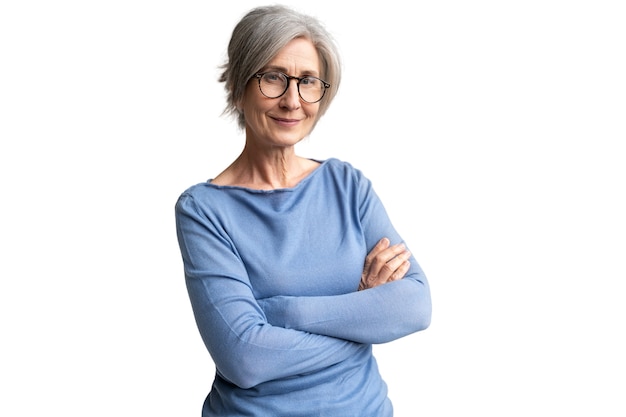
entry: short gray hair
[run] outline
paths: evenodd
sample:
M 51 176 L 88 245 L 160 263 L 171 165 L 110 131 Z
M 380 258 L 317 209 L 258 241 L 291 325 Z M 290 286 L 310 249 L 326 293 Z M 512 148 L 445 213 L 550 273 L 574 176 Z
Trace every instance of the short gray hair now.
M 269 63 L 276 54 L 293 39 L 302 38 L 310 40 L 318 52 L 321 64 L 321 78 L 331 85 L 320 103 L 316 122 L 325 113 L 336 94 L 341 80 L 341 64 L 338 49 L 332 36 L 317 18 L 280 5 L 258 7 L 251 10 L 241 19 L 234 29 L 228 47 L 228 57 L 226 62 L 220 67 L 223 71 L 219 79 L 224 85 L 227 95 L 227 103 L 223 113 L 237 117 L 238 127 L 245 130 L 245 117 L 236 104 L 242 99 L 248 82 L 259 70 Z

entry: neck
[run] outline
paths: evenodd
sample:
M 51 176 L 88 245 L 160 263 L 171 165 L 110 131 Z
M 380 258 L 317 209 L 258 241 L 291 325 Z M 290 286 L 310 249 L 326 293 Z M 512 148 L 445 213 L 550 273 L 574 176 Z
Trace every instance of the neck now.
M 234 178 L 234 182 L 251 188 L 264 189 L 289 188 L 294 186 L 308 173 L 306 160 L 296 155 L 293 147 L 277 148 L 270 151 L 258 149 L 252 149 L 247 145 L 240 155 L 233 163 L 230 168 Z

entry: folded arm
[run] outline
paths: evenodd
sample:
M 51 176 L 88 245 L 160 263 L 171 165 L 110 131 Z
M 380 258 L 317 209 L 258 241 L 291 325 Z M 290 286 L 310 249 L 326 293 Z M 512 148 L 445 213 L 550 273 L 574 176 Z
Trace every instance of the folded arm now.
M 359 201 L 357 208 L 364 240 L 370 252 L 364 260 L 364 269 L 359 290 L 345 294 L 322 296 L 275 296 L 258 301 L 269 322 L 277 326 L 369 344 L 388 342 L 426 328 L 430 325 L 432 307 L 428 281 L 417 261 L 408 251 L 402 251 L 404 242 L 393 226 L 380 200 L 367 179 L 359 177 Z M 390 249 L 382 250 L 390 244 Z
M 359 344 L 324 335 L 313 334 L 298 330 L 279 327 L 269 324 L 263 311 L 255 300 L 246 271 L 226 233 L 198 209 L 191 196 L 183 194 L 176 206 L 176 222 L 178 237 L 184 264 L 187 287 L 197 325 L 203 340 L 215 363 L 217 371 L 226 379 L 243 388 L 248 388 L 267 381 L 319 370 L 344 360 L 366 347 Z
M 429 287 L 421 270 L 413 260 L 410 272 L 402 279 L 364 290 L 340 295 L 311 297 L 297 296 L 276 296 L 258 301 L 269 322 L 277 326 L 369 344 L 385 343 L 429 327 L 431 316 L 431 304 Z

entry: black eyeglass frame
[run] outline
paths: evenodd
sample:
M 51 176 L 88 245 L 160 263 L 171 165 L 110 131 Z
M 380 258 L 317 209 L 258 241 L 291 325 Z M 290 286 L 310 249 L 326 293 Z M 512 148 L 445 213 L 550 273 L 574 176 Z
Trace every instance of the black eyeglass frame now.
M 325 81 L 317 77 L 312 76 L 308 76 L 300 77 L 291 76 L 280 71 L 268 71 L 254 74 L 254 77 L 257 78 L 260 92 L 266 97 L 271 99 L 278 98 L 284 95 L 287 91 L 291 83 L 289 82 L 293 79 L 297 80 L 297 88 L 298 94 L 301 100 L 307 103 L 312 104 L 316 103 L 322 100 L 325 95 L 326 90 L 332 86 Z M 269 73 L 275 73 L 280 74 L 286 78 L 287 82 L 284 91 L 280 94 L 274 97 L 269 96 L 265 94 L 261 88 L 261 81 L 263 76 Z M 322 84 L 323 88 L 321 97 L 315 101 L 308 101 L 302 97 L 302 95 L 300 92 L 300 82 L 305 79 L 309 79 L 313 78 L 320 81 Z

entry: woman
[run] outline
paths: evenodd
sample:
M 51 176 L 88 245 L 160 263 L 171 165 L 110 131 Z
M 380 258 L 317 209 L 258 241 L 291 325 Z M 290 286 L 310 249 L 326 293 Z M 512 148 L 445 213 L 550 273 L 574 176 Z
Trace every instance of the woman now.
M 427 279 L 390 221 L 369 180 L 350 164 L 334 159 L 320 161 L 296 156 L 294 146 L 309 134 L 332 101 L 340 81 L 340 64 L 337 50 L 325 28 L 315 19 L 281 6 L 253 8 L 234 28 L 221 78 L 228 94 L 227 112 L 237 116 L 239 126 L 246 131 L 243 152 L 219 176 L 185 190 L 176 204 L 177 232 L 184 265 L 186 282 L 197 325 L 217 369 L 213 386 L 203 406 L 203 416 L 328 416 L 389 417 L 394 413 L 372 352 L 372 344 L 388 342 L 427 328 L 430 322 L 431 304 Z

